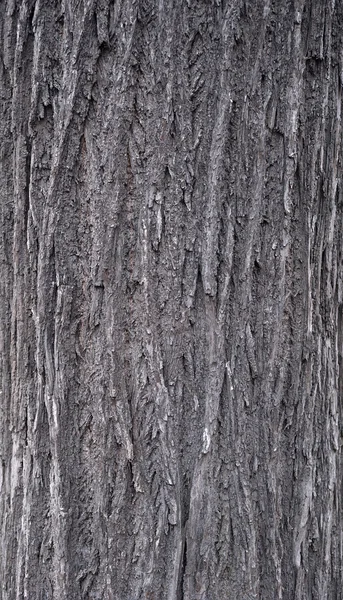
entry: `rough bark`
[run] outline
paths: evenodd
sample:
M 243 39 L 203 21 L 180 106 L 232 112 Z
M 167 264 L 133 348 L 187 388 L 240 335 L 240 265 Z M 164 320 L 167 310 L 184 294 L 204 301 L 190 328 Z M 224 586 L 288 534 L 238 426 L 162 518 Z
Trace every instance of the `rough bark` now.
M 318 600 L 342 598 L 342 473 L 341 462 L 342 350 L 342 86 L 343 4 L 337 0 L 187 0 L 1 0 L 0 5 L 1 290 L 0 541 L 0 600 L 142 600 Z

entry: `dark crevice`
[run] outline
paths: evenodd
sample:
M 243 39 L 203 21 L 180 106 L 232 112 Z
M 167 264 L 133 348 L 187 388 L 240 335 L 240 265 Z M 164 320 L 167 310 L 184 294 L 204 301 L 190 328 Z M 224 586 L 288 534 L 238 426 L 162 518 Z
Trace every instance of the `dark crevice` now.
M 29 202 L 30 185 L 31 171 L 31 165 L 32 151 L 30 139 L 26 138 L 26 180 L 25 184 L 24 215 L 24 230 L 26 233 L 26 238 L 28 234 L 28 224 Z
M 182 550 L 180 560 L 180 564 L 178 582 L 176 597 L 176 600 L 183 600 L 183 588 L 184 578 L 186 570 L 187 558 L 187 543 L 186 536 L 185 532 L 183 533 L 184 537 L 182 545 Z

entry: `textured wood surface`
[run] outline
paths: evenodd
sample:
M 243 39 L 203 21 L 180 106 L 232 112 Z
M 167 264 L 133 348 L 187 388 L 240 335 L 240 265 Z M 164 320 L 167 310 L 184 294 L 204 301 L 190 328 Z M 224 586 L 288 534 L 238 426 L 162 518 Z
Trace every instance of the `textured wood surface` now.
M 1 411 L 0 416 L 0 600 L 342 600 L 342 243 L 342 164 L 343 4 L 338 0 L 96 0 L 1 0 L 0 5 L 0 195 L 1 199 L 0 308 Z

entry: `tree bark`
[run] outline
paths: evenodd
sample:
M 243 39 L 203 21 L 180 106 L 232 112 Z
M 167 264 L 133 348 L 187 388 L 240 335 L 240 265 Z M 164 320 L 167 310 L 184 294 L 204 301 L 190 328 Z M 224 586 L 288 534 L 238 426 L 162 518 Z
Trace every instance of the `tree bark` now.
M 0 600 L 252 600 L 342 599 L 342 254 L 342 88 L 343 4 L 337 0 L 160 0 L 1 0 L 0 5 L 1 290 L 0 541 Z

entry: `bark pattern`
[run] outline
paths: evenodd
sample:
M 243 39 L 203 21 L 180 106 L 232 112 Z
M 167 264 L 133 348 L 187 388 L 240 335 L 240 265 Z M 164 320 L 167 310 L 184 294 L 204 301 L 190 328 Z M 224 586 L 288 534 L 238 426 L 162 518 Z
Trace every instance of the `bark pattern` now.
M 337 0 L 218 0 L 214 1 L 138 0 L 1 0 L 0 5 L 0 186 L 1 192 L 0 303 L 0 486 L 0 599 L 185 600 L 261 599 L 266 600 L 342 599 L 342 309 L 342 83 L 343 5 Z

